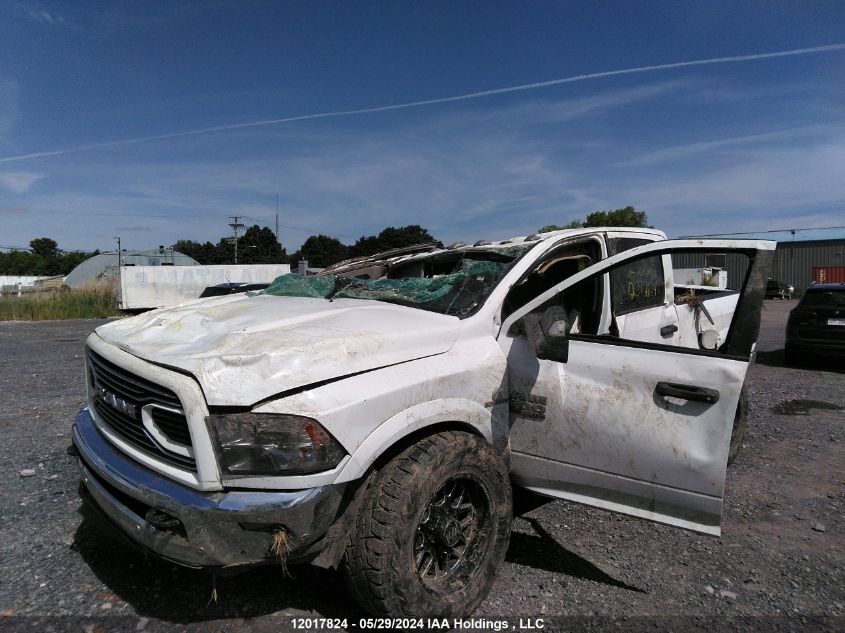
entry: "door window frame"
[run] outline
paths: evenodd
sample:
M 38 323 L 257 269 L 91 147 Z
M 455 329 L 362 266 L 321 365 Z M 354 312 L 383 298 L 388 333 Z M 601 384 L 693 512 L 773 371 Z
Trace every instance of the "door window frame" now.
M 497 337 L 509 336 L 508 332 L 515 322 L 572 286 L 596 275 L 608 275 L 610 270 L 621 264 L 657 254 L 671 256 L 673 252 L 734 251 L 744 253 L 749 257 L 749 265 L 739 293 L 738 303 L 732 318 L 727 338 L 719 350 L 707 350 L 650 342 L 634 341 L 606 335 L 594 335 L 574 334 L 571 339 L 636 348 L 644 348 L 684 354 L 703 355 L 740 360 L 748 360 L 753 352 L 759 332 L 759 313 L 762 308 L 766 283 L 774 255 L 775 242 L 762 240 L 664 240 L 650 243 L 612 256 L 570 277 L 538 296 L 510 314 L 501 324 Z M 609 295 L 608 282 L 604 285 Z
M 515 313 L 535 300 L 539 295 L 513 311 L 506 317 L 503 311 L 513 290 L 537 270 L 539 266 L 548 261 L 562 249 L 563 249 L 591 242 L 596 242 L 601 259 L 592 265 L 561 282 L 564 283 L 570 279 L 590 269 L 607 258 L 606 242 L 598 235 L 581 235 L 564 239 L 550 247 L 527 268 L 511 285 L 501 304 L 498 309 L 500 323 L 506 321 Z M 603 301 L 609 297 L 609 290 L 605 284 L 603 288 Z M 557 284 L 552 289 L 561 285 Z M 542 294 L 548 294 L 547 290 Z

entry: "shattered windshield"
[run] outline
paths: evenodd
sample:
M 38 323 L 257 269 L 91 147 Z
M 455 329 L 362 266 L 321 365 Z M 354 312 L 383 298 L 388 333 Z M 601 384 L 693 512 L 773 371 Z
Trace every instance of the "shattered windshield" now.
M 278 296 L 323 298 L 330 300 L 337 298 L 383 301 L 460 317 L 468 316 L 482 304 L 518 258 L 534 244 L 523 247 L 488 251 L 484 253 L 477 252 L 440 254 L 436 265 L 427 266 L 427 259 L 416 260 L 413 272 L 416 276 L 384 277 L 377 279 L 362 279 L 348 276 L 330 275 L 302 276 L 298 274 L 284 275 L 275 279 L 264 292 L 269 295 Z M 447 257 L 454 261 L 443 260 Z

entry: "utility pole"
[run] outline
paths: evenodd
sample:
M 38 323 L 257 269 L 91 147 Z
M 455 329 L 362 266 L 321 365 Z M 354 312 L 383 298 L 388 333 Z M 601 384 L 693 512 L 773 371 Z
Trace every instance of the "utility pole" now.
M 278 231 L 279 233 L 279 196 L 277 193 L 276 200 L 276 204 L 275 227 L 275 236 L 276 240 L 280 245 Z
M 233 237 L 229 238 L 234 242 L 234 263 L 237 264 L 238 244 L 238 232 L 246 226 L 238 221 L 245 216 L 228 216 L 234 221 L 228 225 L 233 228 Z
M 121 239 L 118 235 L 113 238 L 117 241 L 118 259 L 118 291 L 119 289 L 118 303 L 119 307 L 122 307 L 122 260 Z

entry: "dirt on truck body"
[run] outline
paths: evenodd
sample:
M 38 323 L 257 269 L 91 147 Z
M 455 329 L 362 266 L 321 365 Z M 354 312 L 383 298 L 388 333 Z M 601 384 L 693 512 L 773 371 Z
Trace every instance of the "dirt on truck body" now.
M 317 277 L 282 276 L 264 291 L 195 301 L 102 326 L 87 341 L 88 406 L 77 416 L 74 434 L 88 507 L 136 546 L 179 564 L 216 570 L 242 569 L 256 564 L 306 562 L 341 569 L 352 594 L 370 613 L 403 616 L 461 616 L 470 614 L 489 591 L 509 543 L 514 488 L 718 536 L 727 461 L 738 448 L 747 408 L 742 384 L 755 350 L 764 291 L 774 245 L 771 241 L 668 240 L 653 229 L 589 228 L 443 248 L 431 245 L 340 264 Z M 689 257 L 733 253 L 744 256 L 747 271 L 740 288 L 714 290 L 675 284 L 672 257 L 681 253 Z

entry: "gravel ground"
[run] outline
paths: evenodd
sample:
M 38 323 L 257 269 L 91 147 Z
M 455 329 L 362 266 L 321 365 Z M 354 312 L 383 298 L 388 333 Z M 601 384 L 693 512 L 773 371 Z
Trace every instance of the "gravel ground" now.
M 751 413 L 743 452 L 728 473 L 722 537 L 712 538 L 561 502 L 551 502 L 516 520 L 507 559 L 493 590 L 474 618 L 508 618 L 513 629 L 521 618 L 544 618 L 546 630 L 581 628 L 713 630 L 717 628 L 845 630 L 845 423 L 845 373 L 841 366 L 785 367 L 782 354 L 785 318 L 794 301 L 766 301 L 757 362 L 748 378 Z M 101 320 L 29 323 L 0 322 L 0 426 L 4 436 L 0 482 L 2 541 L 0 552 L 0 629 L 25 630 L 139 631 L 180 629 L 277 631 L 288 628 L 289 615 L 358 619 L 363 617 L 333 573 L 309 567 L 293 568 L 289 578 L 273 567 L 215 581 L 218 601 L 211 600 L 214 584 L 208 575 L 149 560 L 105 539 L 78 515 L 77 470 L 67 451 L 71 421 L 83 402 L 83 342 Z

